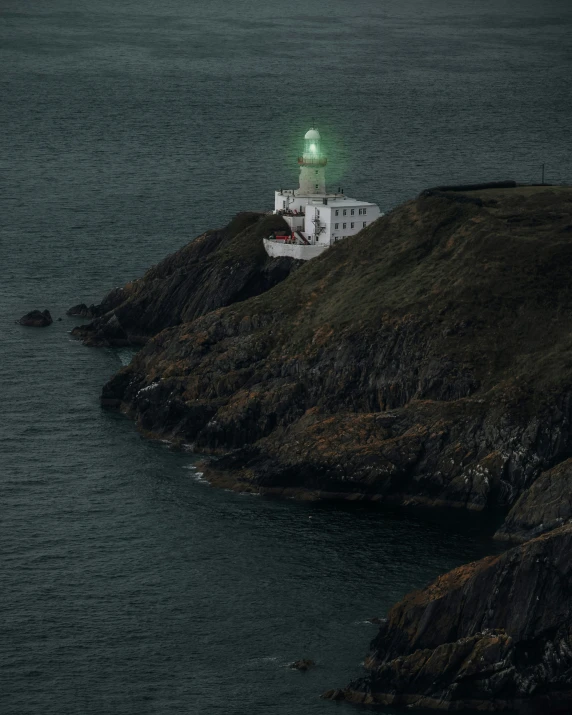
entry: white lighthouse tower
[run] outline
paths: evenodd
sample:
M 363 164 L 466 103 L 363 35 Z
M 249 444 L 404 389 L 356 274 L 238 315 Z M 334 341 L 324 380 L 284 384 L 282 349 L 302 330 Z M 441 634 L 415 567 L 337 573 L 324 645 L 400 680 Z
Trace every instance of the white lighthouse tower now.
M 298 159 L 300 169 L 299 188 L 275 190 L 275 204 L 274 213 L 282 216 L 290 228 L 290 232 L 283 235 L 274 235 L 264 240 L 265 249 L 270 256 L 286 256 L 306 260 L 316 257 L 335 242 L 356 234 L 381 215 L 378 205 L 369 202 L 359 201 L 345 196 L 341 189 L 336 193 L 328 193 L 326 187 L 325 172 L 327 160 L 321 145 L 321 136 L 317 128 L 313 127 L 305 133 L 303 153 Z
M 312 128 L 305 134 L 304 141 L 304 151 L 302 156 L 297 159 L 300 166 L 300 174 L 298 194 L 309 196 L 314 194 L 319 195 L 326 194 L 325 173 L 325 169 L 327 162 L 327 158 L 322 154 L 321 145 L 321 136 L 317 129 Z

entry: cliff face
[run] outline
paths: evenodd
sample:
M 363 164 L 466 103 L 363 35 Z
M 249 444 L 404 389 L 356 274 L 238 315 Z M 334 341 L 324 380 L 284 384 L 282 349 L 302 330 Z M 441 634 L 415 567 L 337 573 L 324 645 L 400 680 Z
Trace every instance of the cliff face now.
M 470 708 L 489 711 L 526 708 L 529 712 L 548 713 L 555 704 L 572 701 L 572 526 L 568 525 L 498 556 L 459 568 L 439 578 L 425 589 L 411 593 L 395 606 L 371 645 L 372 651 L 366 662 L 369 675 L 350 684 L 346 690 L 330 691 L 325 697 L 369 704 L 402 705 L 448 710 Z
M 572 292 L 568 272 L 572 251 L 572 190 L 541 188 L 422 195 L 305 265 L 269 292 L 159 333 L 103 390 L 103 402 L 131 414 L 145 432 L 193 444 L 197 451 L 226 455 L 208 467 L 212 481 L 239 489 L 312 497 L 317 495 L 411 503 L 446 504 L 482 510 L 487 505 L 512 505 L 540 474 L 572 455 L 572 338 L 569 327 Z
M 94 318 L 93 322 L 73 329 L 72 333 L 91 346 L 143 344 L 152 336 L 166 328 L 190 321 L 210 311 L 259 294 L 269 289 L 288 276 L 301 263 L 288 258 L 270 259 L 263 248 L 262 239 L 274 231 L 289 228 L 282 218 L 273 215 L 263 216 L 258 213 L 243 213 L 236 216 L 226 228 L 205 233 L 149 270 L 142 278 L 110 292 L 100 304 L 88 307 L 81 304 L 69 310 L 68 314 Z
M 539 478 L 521 495 L 509 513 L 502 527 L 496 534 L 497 538 L 509 541 L 518 541 L 522 542 L 558 527 L 572 520 L 572 459 L 567 459 L 551 469 L 541 474 Z

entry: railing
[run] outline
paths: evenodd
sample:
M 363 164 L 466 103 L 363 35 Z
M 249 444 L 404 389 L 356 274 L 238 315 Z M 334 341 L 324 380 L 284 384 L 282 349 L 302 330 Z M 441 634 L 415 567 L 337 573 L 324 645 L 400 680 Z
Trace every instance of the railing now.
M 303 156 L 297 158 L 300 165 L 311 166 L 326 166 L 327 162 L 327 158 L 319 157 L 312 157 L 306 158 Z
M 307 238 L 303 234 L 301 231 L 297 230 L 291 234 L 283 235 L 278 235 L 272 234 L 266 237 L 265 240 L 283 245 L 311 245 Z

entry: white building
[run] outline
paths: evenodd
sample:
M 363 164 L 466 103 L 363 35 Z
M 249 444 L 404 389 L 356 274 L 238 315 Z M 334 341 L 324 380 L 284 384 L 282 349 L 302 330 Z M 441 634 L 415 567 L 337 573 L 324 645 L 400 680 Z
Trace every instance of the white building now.
M 265 248 L 270 256 L 288 256 L 305 260 L 316 257 L 335 242 L 342 239 L 356 234 L 380 216 L 380 208 L 375 204 L 350 198 L 340 190 L 336 193 L 327 193 L 325 178 L 325 168 L 328 162 L 321 149 L 321 138 L 318 131 L 312 127 L 305 135 L 303 155 L 297 159 L 300 169 L 299 188 L 275 191 L 275 204 L 274 213 L 282 215 L 292 231 L 285 236 L 275 235 L 263 240 Z

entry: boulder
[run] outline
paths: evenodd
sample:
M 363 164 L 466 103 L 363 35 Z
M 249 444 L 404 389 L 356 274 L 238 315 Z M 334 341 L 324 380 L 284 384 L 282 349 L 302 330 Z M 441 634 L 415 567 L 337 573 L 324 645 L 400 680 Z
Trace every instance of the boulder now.
M 91 309 L 95 306 L 88 307 L 85 303 L 80 303 L 68 309 L 65 313 L 70 316 L 85 318 L 90 319 L 95 317 L 94 313 Z
M 28 327 L 45 327 L 51 325 L 53 321 L 49 311 L 47 310 L 42 311 L 36 310 L 32 310 L 17 321 L 20 325 Z

